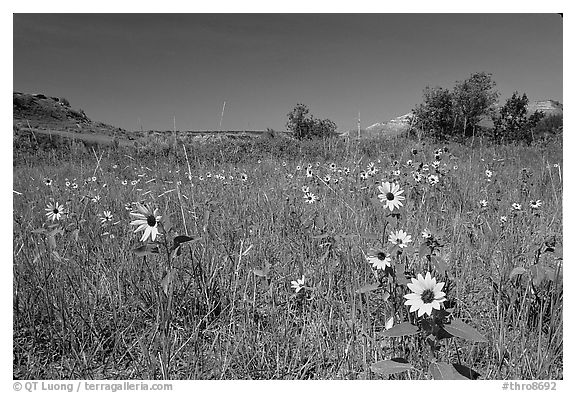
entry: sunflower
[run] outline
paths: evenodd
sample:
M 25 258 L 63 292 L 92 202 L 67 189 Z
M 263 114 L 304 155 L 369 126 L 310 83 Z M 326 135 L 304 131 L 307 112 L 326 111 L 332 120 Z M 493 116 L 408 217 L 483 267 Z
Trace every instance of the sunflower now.
M 144 231 L 140 241 L 146 241 L 150 236 L 153 242 L 156 238 L 159 233 L 158 228 L 158 223 L 161 218 L 158 214 L 158 210 L 156 208 L 153 212 L 150 208 L 139 203 L 136 203 L 137 212 L 130 212 L 130 214 L 135 220 L 131 221 L 130 225 L 138 226 L 134 232 Z
M 398 245 L 398 247 L 403 248 L 407 247 L 407 243 L 411 242 L 412 241 L 412 237 L 402 230 L 398 230 L 400 231 L 392 232 L 390 235 L 388 240 L 392 243 L 396 245 Z
M 401 190 L 399 185 L 395 183 L 383 182 L 381 186 L 378 186 L 378 190 L 382 193 L 377 196 L 384 205 L 385 203 L 384 208 L 388 208 L 392 212 L 394 208 L 398 208 L 403 205 L 401 201 L 406 199 L 401 195 L 405 190 Z
M 53 220 L 51 221 L 59 220 L 66 213 L 63 205 L 60 205 L 57 201 L 53 203 L 49 203 L 45 209 L 47 211 L 46 215 L 48 220 Z
M 389 254 L 382 250 L 372 249 L 367 253 L 366 257 L 367 261 L 371 264 L 373 268 L 378 269 L 384 270 L 387 266 L 390 267 L 391 265 L 391 259 Z
M 408 288 L 413 292 L 405 295 L 406 300 L 405 305 L 410 305 L 410 312 L 418 311 L 418 315 L 419 317 L 425 314 L 431 315 L 433 309 L 440 310 L 441 304 L 446 301 L 445 294 L 442 290 L 444 286 L 444 282 L 437 283 L 435 278 L 432 278 L 430 272 L 427 272 L 425 278 L 420 274 L 418 274 L 417 279 L 412 278 L 412 283 L 407 284 Z

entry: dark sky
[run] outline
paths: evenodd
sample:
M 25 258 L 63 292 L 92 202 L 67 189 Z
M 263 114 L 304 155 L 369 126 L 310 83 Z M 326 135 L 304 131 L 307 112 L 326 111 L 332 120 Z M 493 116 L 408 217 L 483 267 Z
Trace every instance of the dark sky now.
M 340 132 L 355 127 L 359 110 L 363 127 L 407 113 L 421 100 L 422 91 L 427 85 L 448 87 L 478 71 L 492 72 L 502 101 L 516 90 L 526 93 L 531 100 L 554 99 L 563 102 L 562 53 L 562 19 L 556 14 L 147 14 L 14 14 L 13 89 L 18 91 L 67 97 L 74 108 L 83 108 L 90 118 L 128 129 L 139 129 L 139 118 L 144 129 L 172 129 L 174 115 L 177 129 L 218 129 L 224 100 L 226 104 L 222 129 L 284 129 L 288 112 L 299 102 L 308 105 L 315 117 L 335 120 Z

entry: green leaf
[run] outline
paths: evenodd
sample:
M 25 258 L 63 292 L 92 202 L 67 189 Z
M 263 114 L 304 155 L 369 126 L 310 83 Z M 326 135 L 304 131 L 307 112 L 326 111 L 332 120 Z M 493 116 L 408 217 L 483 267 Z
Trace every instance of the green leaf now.
M 509 279 L 512 280 L 515 276 L 520 275 L 526 272 L 526 269 L 522 267 L 515 267 L 511 272 L 509 276 Z
M 184 243 L 195 240 L 194 238 L 184 235 L 179 235 L 181 236 L 176 236 L 174 239 L 174 245 L 177 246 Z
M 473 370 L 466 366 L 460 364 L 454 363 L 452 365 L 457 372 L 459 374 L 467 379 L 474 380 L 476 380 L 480 375 L 479 373 Z
M 418 252 L 420 258 L 424 258 L 426 255 L 430 255 L 430 246 L 429 248 L 426 242 L 423 242 L 420 246 Z
M 468 379 L 456 371 L 453 365 L 443 362 L 434 363 L 430 364 L 429 370 L 435 380 L 464 380 Z
M 138 256 L 143 256 L 150 255 L 154 253 L 159 253 L 158 246 L 154 244 L 145 244 L 133 250 L 134 254 Z
M 356 292 L 357 293 L 361 294 L 374 291 L 380 288 L 380 285 L 376 283 L 377 284 L 367 284 L 358 289 Z
M 389 375 L 406 371 L 415 369 L 406 359 L 400 358 L 392 358 L 392 359 L 380 361 L 375 363 L 370 366 L 371 371 L 383 375 Z
M 461 338 L 469 341 L 476 342 L 487 342 L 486 338 L 476 330 L 459 319 L 454 317 L 450 324 L 443 325 L 444 330 L 453 336 Z
M 177 273 L 176 269 L 173 268 L 165 275 L 161 282 L 161 284 L 163 291 L 166 296 L 168 296 L 168 290 L 170 285 L 175 278 Z
M 408 322 L 404 322 L 396 325 L 382 333 L 383 336 L 388 337 L 397 337 L 410 336 L 415 334 L 418 332 L 418 328 Z

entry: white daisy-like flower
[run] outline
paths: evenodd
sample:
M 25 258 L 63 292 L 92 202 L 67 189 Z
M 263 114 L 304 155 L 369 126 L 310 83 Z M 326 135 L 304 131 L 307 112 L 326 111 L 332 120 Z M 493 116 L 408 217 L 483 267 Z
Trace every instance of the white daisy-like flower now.
M 47 208 L 45 208 L 47 219 L 50 220 L 54 221 L 56 220 L 60 220 L 62 216 L 66 213 L 65 210 L 64 205 L 59 204 L 56 200 L 56 202 L 52 202 L 47 205 Z
M 367 262 L 371 264 L 373 268 L 378 269 L 384 270 L 387 266 L 390 267 L 391 265 L 391 259 L 389 254 L 382 250 L 372 249 L 366 255 Z
M 378 190 L 382 193 L 378 195 L 380 202 L 384 203 L 384 208 L 388 208 L 391 212 L 395 208 L 399 209 L 399 207 L 404 205 L 401 201 L 405 200 L 405 197 L 401 195 L 405 191 L 400 189 L 400 187 L 397 183 L 383 182 L 381 186 L 378 186 Z
M 432 237 L 432 235 L 431 231 L 427 228 L 423 230 L 421 234 L 424 239 L 428 239 Z
M 297 293 L 302 289 L 304 288 L 304 282 L 305 278 L 303 275 L 302 278 L 294 281 L 291 281 L 291 286 L 295 291 Z
M 100 218 L 101 224 L 101 225 L 105 225 L 112 221 L 113 217 L 111 211 L 103 211 Z
M 537 209 L 541 207 L 542 206 L 542 202 L 541 200 L 537 200 L 535 201 L 531 200 L 530 203 L 530 207 L 533 209 Z
M 435 278 L 432 278 L 430 272 L 427 272 L 425 277 L 418 273 L 417 279 L 412 278 L 412 283 L 408 283 L 407 286 L 413 292 L 403 296 L 407 299 L 405 305 L 410 305 L 410 312 L 418 311 L 418 317 L 419 317 L 425 314 L 431 315 L 433 309 L 440 310 L 441 304 L 446 301 L 445 294 L 442 290 L 444 286 L 443 282 L 437 283 Z
M 145 241 L 149 238 L 151 238 L 153 242 L 159 234 L 158 227 L 158 223 L 161 218 L 158 214 L 158 208 L 153 211 L 150 208 L 139 203 L 136 203 L 137 212 L 130 212 L 130 214 L 135 220 L 131 221 L 130 225 L 138 226 L 137 227 L 134 232 L 144 231 L 140 241 Z
M 323 182 L 329 183 L 331 179 L 331 176 L 328 174 L 326 174 L 323 179 L 325 181 Z
M 428 176 L 427 180 L 430 185 L 434 185 L 439 183 L 439 177 L 437 175 L 433 174 Z
M 243 182 L 247 181 L 248 177 L 246 173 L 241 173 L 240 178 Z
M 306 177 L 311 178 L 313 175 L 312 169 L 311 168 L 307 168 L 306 173 Z
M 480 207 L 485 208 L 488 206 L 488 201 L 484 199 L 479 202 Z
M 301 187 L 301 191 L 304 193 L 309 193 L 310 190 L 308 186 L 305 185 Z
M 52 179 L 48 178 L 45 178 L 44 180 L 44 184 L 47 186 L 51 186 L 53 182 Z
M 491 171 L 492 170 L 486 169 L 485 173 L 486 177 L 491 178 L 493 174 L 493 172 Z
M 512 203 L 512 210 L 519 211 L 523 208 L 522 207 L 521 204 L 517 203 Z
M 367 172 L 363 171 L 361 171 L 360 174 L 360 179 L 363 180 L 364 180 L 368 179 L 368 175 L 369 176 Z
M 503 224 L 507 222 L 507 216 L 501 216 L 500 219 L 500 223 Z
M 411 242 L 412 241 L 412 237 L 402 230 L 398 230 L 400 231 L 392 232 L 390 235 L 388 240 L 392 243 L 396 245 L 398 245 L 398 247 L 403 248 L 407 247 L 407 243 Z
M 318 199 L 318 198 L 315 194 L 308 192 L 304 195 L 304 200 L 308 203 L 310 204 L 315 203 Z

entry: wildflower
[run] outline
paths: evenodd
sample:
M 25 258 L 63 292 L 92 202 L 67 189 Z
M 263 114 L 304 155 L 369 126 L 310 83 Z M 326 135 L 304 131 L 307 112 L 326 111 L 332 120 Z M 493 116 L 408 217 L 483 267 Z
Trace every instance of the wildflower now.
M 422 167 L 422 171 L 427 171 L 429 170 L 429 166 L 428 164 L 424 164 Z
M 414 179 L 416 182 L 420 182 L 422 179 L 422 174 L 416 171 L 412 173 L 412 175 Z
M 392 171 L 392 175 L 395 176 L 399 176 L 400 174 L 401 173 L 399 169 Z
M 122 185 L 126 186 L 128 183 L 128 182 L 125 178 L 122 182 Z
M 365 180 L 368 179 L 368 173 L 364 171 L 361 171 L 360 174 L 360 178 L 361 180 Z
M 93 176 L 91 179 L 92 182 L 96 182 L 97 179 L 96 176 Z
M 100 197 L 99 195 L 95 195 L 95 196 L 91 198 L 91 201 L 95 203 L 99 202 L 100 201 Z
M 201 174 L 198 178 L 199 181 L 203 181 L 204 179 L 204 178 Z
M 291 286 L 295 291 L 297 293 L 302 289 L 304 288 L 304 282 L 305 278 L 303 275 L 302 278 L 294 281 L 291 281 Z
M 458 168 L 458 167 L 456 164 L 453 168 L 453 170 L 457 170 Z
M 480 207 L 485 208 L 488 206 L 488 201 L 484 199 L 479 202 L 480 206 Z
M 331 163 L 330 166 L 329 166 L 332 171 L 335 171 L 336 169 L 337 168 L 335 163 Z
M 282 166 L 285 167 L 287 166 L 287 163 L 286 162 L 282 162 Z
M 428 176 L 427 180 L 430 185 L 434 185 L 438 183 L 439 183 L 439 177 L 436 175 L 433 174 Z
M 47 186 L 51 186 L 53 182 L 52 183 L 52 179 L 46 178 L 44 180 L 44 184 Z
M 134 232 L 144 231 L 140 241 L 146 241 L 150 236 L 153 242 L 155 240 L 157 235 L 159 234 L 158 229 L 158 223 L 161 218 L 158 214 L 158 210 L 156 208 L 153 212 L 149 207 L 144 206 L 140 203 L 136 203 L 137 212 L 130 212 L 130 215 L 136 219 L 129 223 L 131 225 L 138 226 Z
M 307 168 L 306 173 L 306 177 L 311 178 L 313 176 L 313 172 L 312 171 L 310 168 Z
M 308 186 L 304 185 L 301 189 L 303 193 L 309 193 L 310 190 Z
M 406 165 L 408 166 L 412 166 L 413 164 L 413 160 L 409 159 L 408 161 L 407 159 Z
M 241 173 L 240 178 L 242 182 L 243 180 L 243 182 L 247 181 L 248 177 L 246 173 Z
M 486 168 L 485 174 L 487 178 L 491 178 L 493 174 L 493 172 L 491 170 L 487 169 Z
M 66 187 L 70 187 L 70 184 L 72 184 L 68 181 L 66 181 L 65 184 Z
M 407 247 L 407 243 L 408 243 L 412 241 L 411 236 L 402 230 L 398 230 L 400 231 L 392 232 L 390 235 L 388 240 L 392 243 L 396 245 L 398 245 L 398 247 L 403 248 Z
M 54 203 L 49 203 L 45 209 L 47 211 L 46 215 L 48 220 L 53 220 L 51 221 L 59 220 L 64 213 L 65 215 L 65 210 L 63 205 L 60 205 L 57 201 Z
M 437 169 L 440 165 L 440 161 L 435 161 L 432 163 L 432 167 L 435 169 Z
M 331 179 L 331 176 L 328 174 L 327 173 L 324 177 L 324 182 L 329 183 Z
M 101 224 L 101 225 L 105 225 L 110 222 L 112 221 L 113 216 L 111 212 L 112 211 L 103 211 L 103 212 L 100 218 Z
M 507 216 L 501 216 L 500 219 L 500 223 L 503 224 L 507 222 Z
M 116 165 L 115 163 L 112 167 L 113 169 L 117 169 L 118 167 L 117 163 Z
M 430 230 L 426 228 L 426 229 L 423 230 L 421 234 L 424 239 L 428 239 L 432 237 L 432 234 Z
M 304 199 L 307 203 L 311 204 L 317 201 L 318 197 L 314 194 L 309 192 L 304 195 Z
M 418 150 L 414 148 L 411 150 L 412 155 L 416 155 L 418 154 Z
M 74 181 L 71 185 L 71 186 L 73 189 L 77 189 L 78 188 L 78 184 L 75 182 Z
M 391 260 L 390 255 L 382 250 L 370 250 L 366 257 L 367 261 L 371 264 L 373 268 L 378 269 L 384 270 L 387 266 L 391 268 Z
M 412 283 L 408 283 L 407 286 L 413 292 L 403 296 L 407 299 L 405 305 L 410 305 L 410 312 L 418 311 L 418 315 L 419 317 L 425 314 L 431 315 L 433 309 L 440 310 L 441 304 L 446 301 L 445 294 L 442 290 L 444 286 L 443 282 L 437 283 L 435 278 L 432 278 L 430 272 L 427 272 L 425 278 L 420 274 L 418 274 L 417 279 L 412 278 Z
M 299 165 L 297 167 L 296 165 L 296 170 L 299 171 L 303 168 Z
M 401 190 L 399 185 L 395 183 L 386 182 L 377 187 L 381 194 L 377 195 L 381 202 L 385 204 L 384 208 L 388 208 L 392 212 L 394 208 L 398 208 L 403 205 L 402 200 L 405 200 L 405 197 L 401 195 L 405 190 Z
M 437 161 L 441 159 L 441 155 L 439 154 L 435 154 L 435 160 L 437 160 Z
M 131 180 L 131 185 L 134 186 L 140 181 L 138 180 L 133 180 L 132 182 Z
M 531 200 L 530 203 L 530 207 L 533 209 L 537 209 L 541 207 L 542 206 L 542 202 L 541 200 L 537 200 L 535 201 Z
M 209 172 L 207 173 L 206 174 L 206 178 L 211 178 L 212 176 L 213 175 Z
M 519 211 L 523 208 L 522 207 L 521 204 L 516 203 L 512 203 L 512 210 Z

